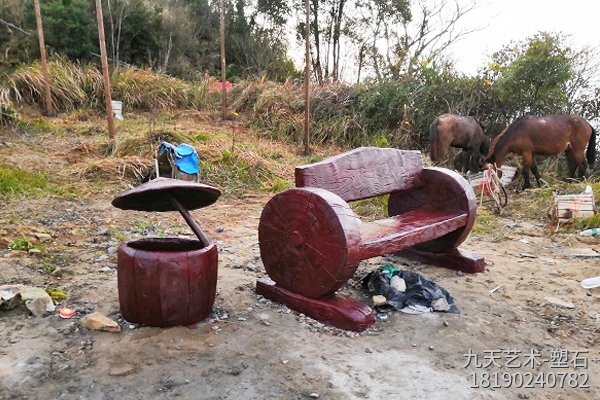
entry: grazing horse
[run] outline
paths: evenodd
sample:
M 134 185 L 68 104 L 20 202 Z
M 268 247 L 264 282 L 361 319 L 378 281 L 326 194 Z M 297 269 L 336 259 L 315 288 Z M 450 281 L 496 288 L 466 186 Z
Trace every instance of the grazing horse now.
M 534 173 L 538 186 L 541 186 L 540 175 L 534 160 L 534 155 L 553 155 L 564 152 L 568 163 L 570 177 L 574 179 L 577 168 L 582 177 L 586 172 L 588 165 L 594 164 L 596 153 L 596 131 L 585 119 L 576 115 L 551 115 L 541 117 L 525 116 L 518 119 L 512 123 L 493 140 L 486 158 L 484 162 L 495 164 L 497 169 L 503 164 L 508 153 L 514 153 L 522 156 L 524 181 L 523 189 L 531 187 L 529 176 L 529 169 Z
M 482 159 L 487 153 L 490 142 L 490 138 L 484 134 L 482 125 L 473 117 L 450 114 L 443 114 L 435 119 L 430 126 L 430 154 L 431 160 L 435 163 L 441 162 L 446 156 L 450 147 L 463 149 L 462 153 L 455 159 L 455 169 L 458 165 L 459 158 L 462 165 L 462 172 L 467 172 L 470 168 L 473 172 L 482 168 Z

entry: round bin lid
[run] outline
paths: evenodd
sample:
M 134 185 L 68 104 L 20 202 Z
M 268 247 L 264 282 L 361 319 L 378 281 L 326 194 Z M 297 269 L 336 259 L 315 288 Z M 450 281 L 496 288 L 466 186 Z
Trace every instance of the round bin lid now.
M 113 206 L 124 210 L 153 211 L 161 212 L 168 211 L 178 211 L 170 200 L 169 195 L 173 196 L 188 210 L 192 210 L 205 207 L 214 203 L 219 197 L 221 193 L 219 189 L 211 186 L 194 182 L 165 178 L 157 178 L 134 188 L 127 190 L 111 201 Z

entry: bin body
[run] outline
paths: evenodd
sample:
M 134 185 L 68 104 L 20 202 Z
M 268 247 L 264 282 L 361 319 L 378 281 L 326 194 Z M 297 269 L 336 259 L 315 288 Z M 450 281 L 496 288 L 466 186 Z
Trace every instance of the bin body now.
M 199 240 L 172 238 L 148 238 L 122 244 L 118 250 L 118 290 L 120 307 L 123 317 L 128 321 L 149 326 L 164 327 L 195 324 L 210 316 L 216 293 L 218 254 L 216 245 L 212 243 L 205 247 Z

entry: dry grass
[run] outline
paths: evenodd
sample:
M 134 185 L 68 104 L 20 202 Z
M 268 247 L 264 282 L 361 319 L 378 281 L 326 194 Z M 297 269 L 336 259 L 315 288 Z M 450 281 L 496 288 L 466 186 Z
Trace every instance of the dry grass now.
M 209 89 L 214 82 L 208 77 L 201 77 L 192 83 L 145 69 L 133 68 L 122 68 L 112 74 L 111 83 L 113 98 L 123 101 L 127 109 L 152 110 L 170 110 L 180 108 L 211 108 L 218 103 L 218 95 Z M 104 103 L 103 98 L 103 81 L 101 73 L 95 65 L 73 63 L 61 58 L 55 58 L 48 62 L 51 82 L 51 95 L 55 109 L 60 112 L 72 111 L 83 107 L 102 108 Z M 11 73 L 0 77 L 0 109 L 16 105 L 33 105 L 42 108 L 44 82 L 39 61 L 19 67 Z

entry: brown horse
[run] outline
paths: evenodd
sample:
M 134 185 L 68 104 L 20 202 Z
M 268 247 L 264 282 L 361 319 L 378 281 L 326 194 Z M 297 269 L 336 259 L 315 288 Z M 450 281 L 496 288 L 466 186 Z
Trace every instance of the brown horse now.
M 445 159 L 450 147 L 463 149 L 462 153 L 455 159 L 455 169 L 457 165 L 459 159 L 462 166 L 462 172 L 466 172 L 470 169 L 473 171 L 481 170 L 483 157 L 487 154 L 488 148 L 491 140 L 488 136 L 484 134 L 482 125 L 473 117 L 450 114 L 443 114 L 434 120 L 430 127 L 430 155 L 431 159 L 434 163 L 438 163 Z
M 585 119 L 576 115 L 552 115 L 540 117 L 525 116 L 518 119 L 512 123 L 492 141 L 489 152 L 484 162 L 496 164 L 497 169 L 503 164 L 508 153 L 520 154 L 522 158 L 524 181 L 523 189 L 531 187 L 529 176 L 529 169 L 533 172 L 539 187 L 541 186 L 540 175 L 534 160 L 534 155 L 553 155 L 565 152 L 571 178 L 575 178 L 575 173 L 578 168 L 581 176 L 585 175 L 588 165 L 594 164 L 596 153 L 596 131 Z

